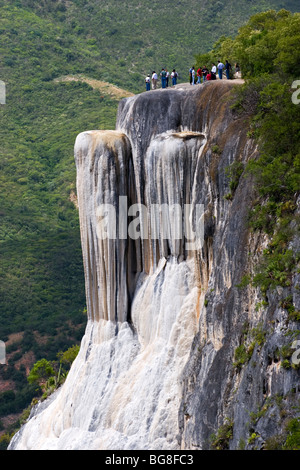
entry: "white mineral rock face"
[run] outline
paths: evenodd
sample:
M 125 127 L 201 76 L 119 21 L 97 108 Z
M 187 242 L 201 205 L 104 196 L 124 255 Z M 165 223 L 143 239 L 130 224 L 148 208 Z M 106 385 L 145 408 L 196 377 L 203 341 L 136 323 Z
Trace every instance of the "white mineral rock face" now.
M 227 198 L 229 184 L 225 169 L 235 161 L 244 163 L 255 154 L 255 147 L 248 139 L 243 117 L 232 119 L 228 98 L 232 83 L 211 83 L 188 90 L 161 90 L 145 93 L 120 101 L 116 131 L 87 131 L 78 135 L 75 145 L 75 158 L 77 170 L 77 187 L 86 291 L 88 322 L 79 353 L 63 386 L 52 396 L 34 408 L 29 420 L 13 438 L 9 449 L 202 449 L 227 416 L 234 416 L 236 424 L 233 441 L 236 448 L 241 437 L 247 441 L 245 422 L 249 420 L 249 411 L 256 412 L 271 389 L 277 393 L 296 383 L 293 370 L 288 379 L 269 365 L 275 340 L 271 338 L 265 349 L 255 350 L 255 366 L 246 365 L 244 375 L 233 367 L 234 350 L 241 342 L 245 321 L 256 327 L 261 321 L 267 329 L 269 318 L 256 311 L 257 293 L 235 287 L 249 268 L 248 252 L 257 248 L 260 240 L 250 241 L 246 221 L 252 187 L 242 179 L 232 201 Z M 176 222 L 164 237 L 161 230 L 163 204 L 173 208 L 169 214 Z M 186 227 L 196 236 L 197 245 L 190 246 Z M 267 381 L 262 371 L 262 367 L 268 368 Z M 203 209 L 199 216 L 196 210 L 199 204 Z M 191 210 L 185 213 L 186 204 Z
M 166 235 L 160 232 L 161 213 L 156 212 L 153 219 L 151 205 L 176 205 L 181 210 L 185 204 L 194 205 L 196 178 L 205 138 L 201 132 L 184 132 L 177 128 L 152 136 L 148 147 L 136 149 L 124 131 L 87 131 L 78 136 L 75 145 L 75 157 L 77 169 L 77 187 L 86 290 L 88 323 L 79 353 L 64 384 L 54 397 L 38 406 L 29 421 L 14 439 L 10 448 L 26 449 L 178 449 L 178 414 L 181 398 L 180 376 L 189 354 L 191 343 L 197 331 L 198 289 L 196 285 L 194 257 L 185 248 L 184 230 L 187 223 L 185 211 L 179 213 L 179 234 L 173 233 L 173 229 Z M 126 197 L 127 209 L 134 203 L 145 204 L 148 219 L 140 220 L 141 237 L 136 240 L 120 236 L 120 231 L 130 229 L 130 223 L 121 211 L 120 200 Z M 116 237 L 103 221 L 111 207 L 116 210 Z
M 144 280 L 137 289 L 132 307 L 133 324 L 137 332 L 126 321 L 118 324 L 118 332 L 116 336 L 116 323 L 109 320 L 89 321 L 78 355 L 64 384 L 55 397 L 43 411 L 36 409 L 35 414 L 23 428 L 16 438 L 15 449 L 178 449 L 177 435 L 178 431 L 177 416 L 180 403 L 180 375 L 188 356 L 191 342 L 196 331 L 196 292 L 193 286 L 192 266 L 184 262 L 179 264 L 168 264 Z

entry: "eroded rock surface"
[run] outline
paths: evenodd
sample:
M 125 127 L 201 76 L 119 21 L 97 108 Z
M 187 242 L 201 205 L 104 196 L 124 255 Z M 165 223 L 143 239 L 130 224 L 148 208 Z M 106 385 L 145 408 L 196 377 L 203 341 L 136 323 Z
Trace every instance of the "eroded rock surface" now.
M 241 177 L 233 198 L 226 198 L 230 185 L 226 170 L 234 161 L 244 164 L 258 153 L 255 145 L 247 136 L 247 122 L 232 115 L 229 98 L 233 84 L 224 81 L 186 90 L 172 89 L 145 93 L 120 101 L 115 131 L 85 131 L 76 138 L 77 187 L 87 299 L 88 323 L 79 353 L 63 386 L 51 398 L 35 407 L 29 420 L 12 441 L 10 449 L 209 449 L 211 435 L 228 419 L 234 425 L 230 448 L 248 447 L 249 433 L 257 433 L 258 448 L 270 436 L 280 432 L 282 425 L 273 396 L 285 394 L 286 410 L 291 407 L 299 393 L 298 384 L 299 372 L 294 369 L 286 370 L 280 367 L 275 351 L 287 342 L 285 332 L 296 330 L 296 324 L 288 321 L 286 311 L 279 306 L 279 299 L 291 292 L 298 305 L 296 277 L 288 293 L 273 293 L 266 308 L 256 309 L 260 293 L 254 289 L 237 287 L 245 273 L 251 270 L 266 242 L 264 238 L 250 233 L 247 227 L 247 214 L 253 195 L 252 180 Z M 151 206 L 163 204 L 183 208 L 186 204 L 193 209 L 187 216 L 183 209 L 177 218 L 178 228 L 184 235 L 187 219 L 196 234 L 200 223 L 195 210 L 196 205 L 203 207 L 204 232 L 200 244 L 191 249 L 187 237 L 176 238 L 171 230 L 166 238 L 161 235 L 158 216 L 151 218 Z M 254 344 L 251 357 L 241 368 L 234 365 L 235 349 L 245 341 L 245 328 L 249 334 L 258 328 L 265 333 L 265 341 Z M 145 206 L 146 212 L 139 224 L 140 237 L 133 239 L 126 232 L 137 213 L 123 212 L 125 201 L 127 208 Z M 102 223 L 111 207 L 115 208 L 117 237 L 104 236 L 112 228 Z M 262 409 L 269 398 L 268 410 L 251 422 L 250 415 Z

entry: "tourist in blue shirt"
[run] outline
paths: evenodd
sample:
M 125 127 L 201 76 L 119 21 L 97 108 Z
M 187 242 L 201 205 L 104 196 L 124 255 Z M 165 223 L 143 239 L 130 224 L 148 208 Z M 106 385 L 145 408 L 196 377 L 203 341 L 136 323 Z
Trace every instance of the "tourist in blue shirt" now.
M 161 78 L 161 80 L 162 88 L 166 88 L 167 74 L 164 68 L 163 68 L 160 74 Z

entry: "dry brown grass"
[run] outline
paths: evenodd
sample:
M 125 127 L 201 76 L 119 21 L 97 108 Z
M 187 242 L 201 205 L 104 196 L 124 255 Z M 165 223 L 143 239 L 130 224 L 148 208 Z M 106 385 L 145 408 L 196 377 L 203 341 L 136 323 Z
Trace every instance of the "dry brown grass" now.
M 78 74 L 79 75 L 73 75 L 63 76 L 54 80 L 55 82 L 59 82 L 80 81 L 88 84 L 94 89 L 96 89 L 103 93 L 107 94 L 116 99 L 120 99 L 132 96 L 134 96 L 134 94 L 126 90 L 120 88 L 110 83 L 94 79 Z

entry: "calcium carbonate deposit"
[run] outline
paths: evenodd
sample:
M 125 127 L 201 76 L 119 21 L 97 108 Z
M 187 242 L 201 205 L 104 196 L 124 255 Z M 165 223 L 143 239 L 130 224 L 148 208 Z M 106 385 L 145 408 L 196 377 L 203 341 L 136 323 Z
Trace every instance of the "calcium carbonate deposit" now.
M 209 447 L 209 438 L 229 417 L 234 424 L 231 448 L 237 448 L 241 439 L 248 440 L 249 411 L 257 412 L 271 393 L 286 393 L 297 384 L 297 371 L 279 369 L 274 362 L 274 346 L 283 341 L 284 315 L 276 299 L 270 299 L 270 310 L 260 311 L 255 308 L 260 295 L 254 288 L 240 289 L 236 286 L 251 266 L 248 254 L 259 252 L 265 241 L 250 233 L 246 223 L 248 207 L 253 196 L 251 182 L 242 178 L 232 200 L 225 197 L 230 188 L 226 169 L 234 162 L 246 163 L 258 151 L 248 135 L 245 120 L 232 114 L 229 97 L 234 84 L 224 81 L 185 89 L 157 90 L 127 98 L 120 102 L 115 130 L 105 131 L 89 130 L 78 135 L 75 145 L 75 157 L 77 172 L 77 189 L 85 279 L 88 321 L 79 353 L 63 386 L 50 397 L 33 408 L 29 420 L 12 439 L 9 449 L 203 449 Z M 241 341 L 245 322 L 250 330 L 258 325 L 268 328 L 272 318 L 274 328 L 264 345 L 253 349 L 253 360 L 240 371 L 234 367 L 234 351 Z M 276 430 L 275 408 L 269 407 L 275 417 L 271 426 L 269 414 L 260 417 L 260 436 Z

